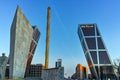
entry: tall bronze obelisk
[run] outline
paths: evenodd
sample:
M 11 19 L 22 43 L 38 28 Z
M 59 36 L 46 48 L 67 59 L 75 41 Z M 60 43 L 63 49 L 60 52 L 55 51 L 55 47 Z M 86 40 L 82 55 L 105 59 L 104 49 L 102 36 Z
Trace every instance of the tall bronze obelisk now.
M 45 69 L 48 69 L 49 63 L 49 47 L 50 35 L 50 7 L 48 7 L 47 12 L 47 21 L 46 34 L 46 45 L 45 58 Z

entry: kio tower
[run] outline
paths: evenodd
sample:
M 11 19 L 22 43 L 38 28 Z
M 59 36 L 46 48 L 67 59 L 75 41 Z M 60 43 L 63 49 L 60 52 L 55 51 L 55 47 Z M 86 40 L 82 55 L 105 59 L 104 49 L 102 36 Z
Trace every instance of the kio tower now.
M 96 24 L 82 24 L 78 26 L 78 33 L 81 44 L 86 58 L 88 65 L 93 77 L 97 79 L 102 79 L 106 77 L 111 79 L 116 76 L 115 75 L 115 74 L 111 60 L 106 47 L 104 43 L 101 35 L 98 29 Z

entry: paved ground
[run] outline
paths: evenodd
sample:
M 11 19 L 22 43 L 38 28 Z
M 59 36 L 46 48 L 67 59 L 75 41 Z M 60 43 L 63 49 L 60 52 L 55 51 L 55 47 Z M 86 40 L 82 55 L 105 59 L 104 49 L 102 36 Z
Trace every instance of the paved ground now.
M 7 80 L 42 80 L 39 78 L 26 78 L 24 79 L 4 79 Z

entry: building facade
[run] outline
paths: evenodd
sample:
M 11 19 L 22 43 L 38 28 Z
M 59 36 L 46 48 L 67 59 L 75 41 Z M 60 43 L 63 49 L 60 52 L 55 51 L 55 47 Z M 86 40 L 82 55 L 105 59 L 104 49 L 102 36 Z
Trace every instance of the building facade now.
M 76 72 L 72 75 L 71 79 L 72 77 L 72 79 L 83 80 L 88 78 L 88 68 L 84 66 L 83 66 L 80 64 L 79 63 L 76 67 Z
M 37 29 L 35 27 L 35 29 L 31 26 L 29 22 L 25 16 L 22 12 L 20 8 L 19 9 L 19 5 L 16 10 L 16 12 L 11 26 L 10 37 L 10 57 L 9 55 L 10 65 L 9 73 L 10 78 L 16 79 L 19 78 L 24 78 L 25 72 L 28 64 L 29 65 L 30 65 L 35 49 L 37 42 L 39 37 L 37 33 L 36 32 L 37 37 L 36 35 L 34 39 L 33 35 L 34 36 L 36 31 L 33 31 Z M 35 42 L 35 46 L 34 44 Z M 31 56 L 32 54 L 32 58 Z M 32 45 L 34 46 L 31 46 Z
M 28 56 L 27 61 L 26 72 L 29 71 L 30 65 L 32 61 L 35 51 L 36 48 L 39 40 L 40 34 L 40 33 L 37 27 L 35 26 L 33 26 L 33 31 L 32 38 L 31 42 Z
M 26 77 L 32 77 L 41 78 L 41 77 L 43 66 L 42 64 L 31 64 L 28 71 L 26 73 Z
M 64 67 L 62 67 L 62 59 L 58 59 L 55 64 L 56 64 L 55 67 L 56 68 L 43 69 L 42 72 L 42 77 L 41 75 L 42 80 L 64 80 Z
M 41 78 L 44 80 L 64 80 L 64 67 L 60 67 L 58 68 L 54 68 L 44 69 L 42 70 L 42 74 Z
M 78 29 L 78 33 L 81 44 L 86 58 L 89 68 L 92 74 L 92 78 L 93 77 L 97 79 L 102 78 L 100 79 L 106 78 L 106 77 L 111 79 L 115 77 L 115 73 L 113 68 L 113 64 L 112 63 L 109 55 L 105 45 L 104 43 L 101 35 L 96 24 L 83 24 L 79 25 Z
M 58 59 L 56 62 L 55 66 L 57 67 L 55 68 L 62 67 L 62 59 Z

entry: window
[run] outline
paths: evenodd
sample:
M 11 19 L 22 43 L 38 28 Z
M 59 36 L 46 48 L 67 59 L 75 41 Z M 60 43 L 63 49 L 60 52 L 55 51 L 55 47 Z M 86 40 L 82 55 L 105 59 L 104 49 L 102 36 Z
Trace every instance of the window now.
M 84 41 L 82 41 L 82 46 L 84 53 L 87 51 L 86 46 Z
M 96 28 L 97 33 L 96 31 L 98 37 L 99 35 L 100 37 L 100 34 L 97 27 Z
M 98 74 L 99 70 L 98 72 L 98 66 L 95 66 L 96 71 L 99 76 L 99 72 Z
M 89 67 L 92 67 L 93 65 L 90 58 L 89 54 L 88 53 L 84 56 L 86 56 L 86 59 Z
M 94 27 L 82 27 L 82 30 L 84 34 L 84 36 L 95 36 L 95 31 Z
M 100 66 L 100 72 L 102 75 L 110 73 L 108 74 L 110 74 L 114 73 L 114 70 L 112 66 Z
M 78 34 L 81 41 L 83 39 L 82 35 L 81 30 L 82 29 L 78 28 Z
M 90 51 L 91 56 L 94 63 L 94 64 L 98 64 L 97 58 L 97 54 L 96 51 Z
M 98 44 L 98 49 L 105 49 L 104 45 L 102 41 L 101 37 L 99 37 L 97 38 Z
M 93 67 L 90 67 L 90 71 L 91 71 L 93 77 L 97 76 L 96 75 L 95 71 Z
M 100 64 L 110 64 L 110 61 L 106 52 L 107 51 L 99 51 L 99 58 Z
M 86 41 L 89 49 L 96 49 L 96 43 L 95 38 L 86 38 Z

